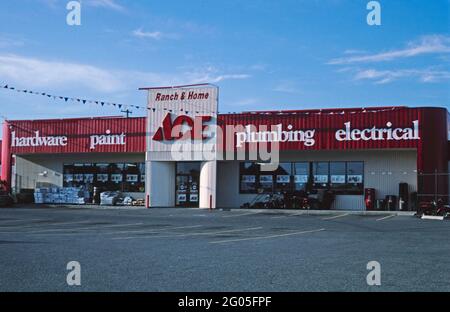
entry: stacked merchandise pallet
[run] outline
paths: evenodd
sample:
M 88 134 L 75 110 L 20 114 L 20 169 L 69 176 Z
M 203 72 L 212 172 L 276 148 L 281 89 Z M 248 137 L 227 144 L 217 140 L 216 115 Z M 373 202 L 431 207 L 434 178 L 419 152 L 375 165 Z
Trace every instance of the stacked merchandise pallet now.
M 78 204 L 82 205 L 87 203 L 90 196 L 89 192 L 82 188 L 72 187 L 58 188 L 60 187 L 53 187 L 49 188 L 36 188 L 34 193 L 35 203 L 38 204 Z

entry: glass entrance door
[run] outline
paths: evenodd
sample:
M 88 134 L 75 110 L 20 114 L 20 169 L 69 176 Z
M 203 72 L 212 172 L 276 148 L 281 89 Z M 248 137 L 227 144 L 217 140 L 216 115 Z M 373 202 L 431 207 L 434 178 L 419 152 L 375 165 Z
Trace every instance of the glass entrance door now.
M 199 186 L 200 162 L 181 162 L 177 163 L 176 174 L 176 188 L 175 193 L 176 199 L 176 206 L 181 207 L 199 207 Z

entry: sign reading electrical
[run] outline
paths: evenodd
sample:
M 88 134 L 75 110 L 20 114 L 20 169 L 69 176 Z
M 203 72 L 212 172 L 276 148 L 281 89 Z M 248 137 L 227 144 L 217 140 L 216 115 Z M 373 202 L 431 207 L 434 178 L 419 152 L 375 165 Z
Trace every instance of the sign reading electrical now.
M 388 140 L 388 141 L 393 140 L 397 141 L 404 140 L 419 140 L 419 120 L 414 120 L 411 127 L 403 128 L 393 128 L 393 122 L 387 122 L 385 128 L 379 128 L 375 127 L 364 129 L 352 129 L 351 122 L 345 122 L 345 129 L 341 129 L 335 132 L 335 136 L 336 140 L 341 142 L 344 141 L 358 141 L 381 140 L 379 141 Z

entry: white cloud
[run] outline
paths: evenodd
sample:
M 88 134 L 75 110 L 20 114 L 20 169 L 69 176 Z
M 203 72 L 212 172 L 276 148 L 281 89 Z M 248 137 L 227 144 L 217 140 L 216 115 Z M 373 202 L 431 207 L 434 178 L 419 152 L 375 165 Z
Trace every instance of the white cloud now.
M 178 39 L 179 37 L 178 35 L 174 34 L 165 33 L 158 31 L 149 32 L 145 31 L 141 28 L 133 31 L 132 34 L 134 36 L 141 39 L 151 39 L 158 40 L 166 38 L 169 39 Z
M 0 48 L 6 48 L 23 46 L 24 45 L 24 41 L 20 39 L 18 39 L 8 35 L 4 35 L 0 34 Z
M 152 32 L 145 32 L 141 29 L 138 29 L 133 31 L 133 35 L 136 37 L 141 38 L 147 38 L 154 39 L 158 40 L 162 38 L 163 34 L 162 33 L 158 31 Z
M 86 0 L 82 3 L 94 7 L 98 7 L 110 9 L 117 11 L 124 11 L 125 9 L 122 5 L 118 4 L 115 0 Z
M 355 80 L 370 80 L 377 84 L 384 84 L 392 82 L 401 79 L 416 79 L 422 82 L 429 83 L 442 81 L 450 79 L 450 72 L 445 70 L 423 69 L 422 70 L 416 69 L 390 70 L 386 70 L 366 69 L 357 72 L 354 77 Z
M 300 91 L 298 87 L 294 82 L 290 81 L 283 81 L 274 87 L 273 91 L 284 93 L 292 93 L 290 94 L 300 93 Z
M 0 76 L 8 81 L 31 87 L 66 87 L 72 85 L 81 86 L 90 89 L 106 92 L 112 91 L 120 86 L 121 82 L 107 71 L 93 66 L 81 64 L 52 61 L 46 61 L 14 55 L 0 55 Z
M 373 54 L 352 56 L 333 59 L 327 64 L 338 65 L 343 64 L 360 63 L 379 62 L 390 61 L 396 59 L 407 58 L 421 55 L 432 54 L 441 54 L 450 53 L 450 36 L 434 35 L 425 36 L 416 41 L 409 43 L 406 48 Z
M 53 90 L 58 89 L 69 89 L 82 88 L 98 92 L 113 93 L 135 90 L 139 87 L 152 86 L 164 86 L 201 83 L 217 83 L 226 80 L 237 80 L 250 78 L 247 74 L 222 73 L 212 67 L 207 67 L 203 69 L 198 69 L 194 71 L 186 71 L 171 73 L 144 72 L 138 71 L 108 70 L 91 65 L 57 61 L 51 61 L 8 54 L 4 55 L 0 54 L 0 76 L 2 79 L 1 83 L 7 83 L 14 84 L 19 87 L 34 88 L 44 88 Z
M 121 5 L 115 0 L 77 0 L 81 2 L 82 6 L 84 5 L 92 7 L 103 8 L 113 10 L 120 12 L 121 11 L 125 11 L 125 7 Z M 62 3 L 63 3 L 62 7 L 65 7 L 65 4 L 70 1 L 68 0 L 39 0 L 42 2 L 52 9 L 55 9 L 60 8 Z

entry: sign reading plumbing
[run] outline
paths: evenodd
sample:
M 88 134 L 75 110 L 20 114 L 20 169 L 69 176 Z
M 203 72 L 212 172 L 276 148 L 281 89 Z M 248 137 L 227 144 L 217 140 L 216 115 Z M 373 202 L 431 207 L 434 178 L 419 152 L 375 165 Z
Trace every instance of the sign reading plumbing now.
M 245 126 L 245 131 L 236 133 L 236 147 L 241 147 L 245 143 L 259 143 L 282 142 L 303 142 L 305 146 L 309 147 L 314 146 L 315 142 L 315 136 L 316 130 L 293 130 L 293 126 L 289 124 L 286 128 L 288 130 L 283 130 L 283 124 L 279 124 L 275 126 L 272 126 L 270 130 L 262 130 L 256 131 L 256 128 L 254 126 L 250 125 Z

